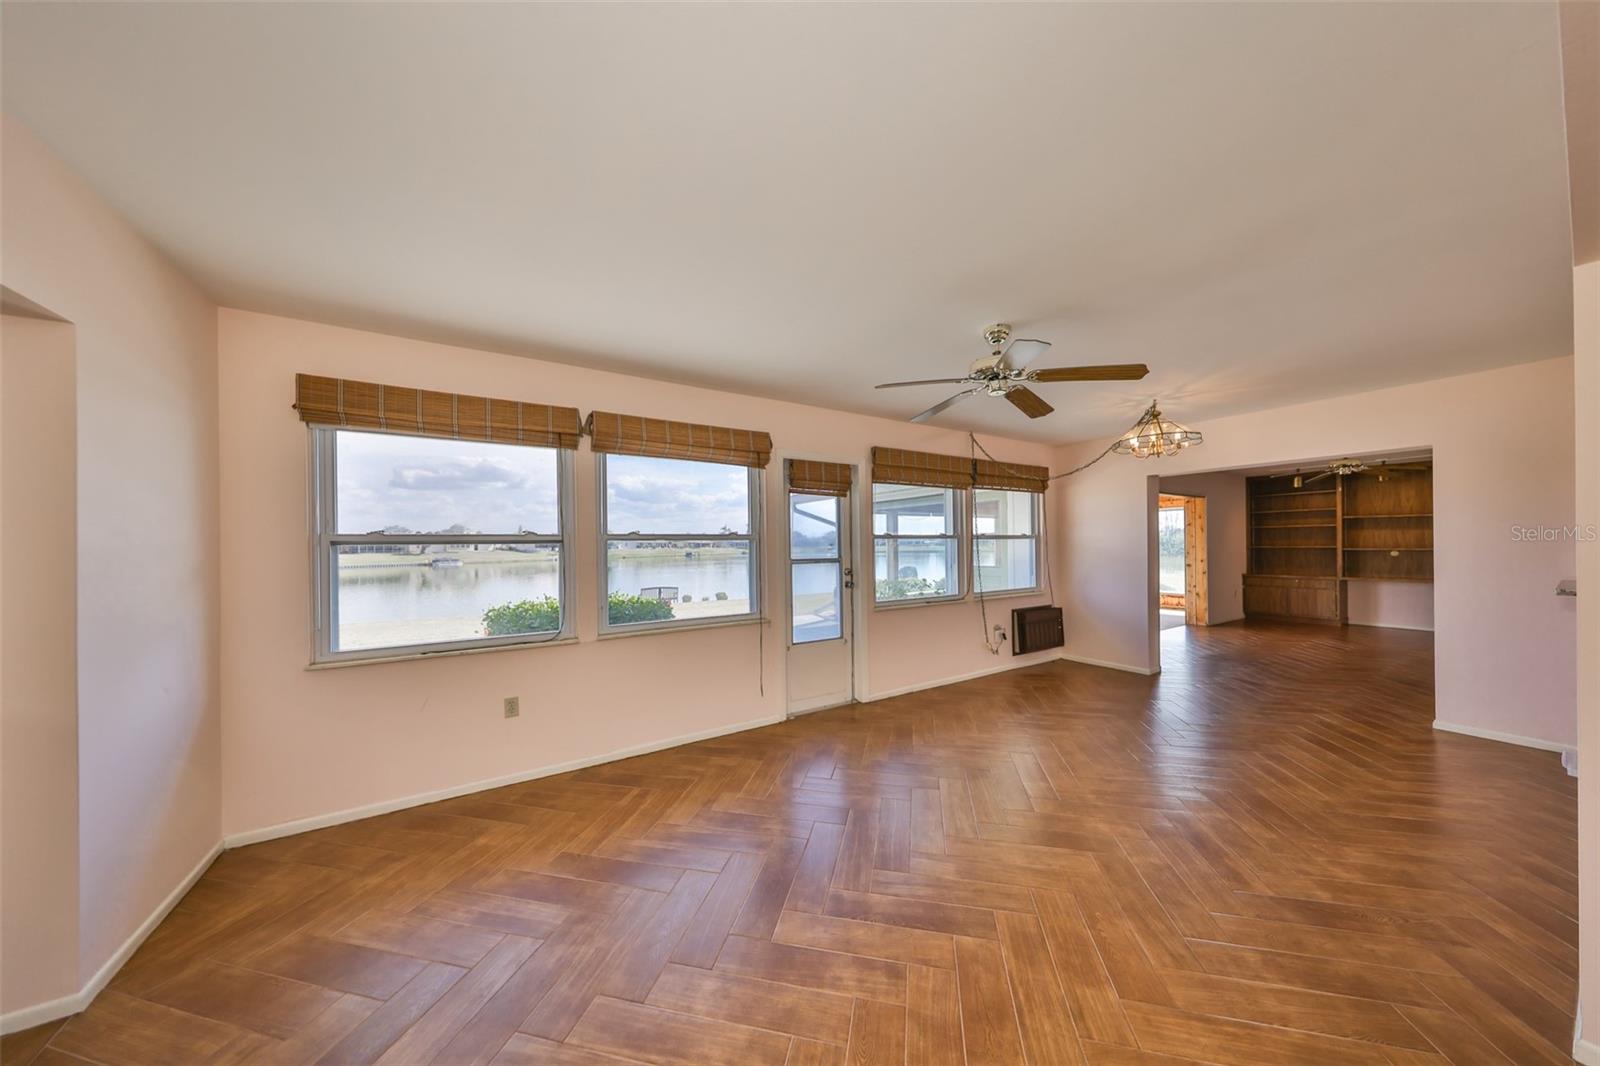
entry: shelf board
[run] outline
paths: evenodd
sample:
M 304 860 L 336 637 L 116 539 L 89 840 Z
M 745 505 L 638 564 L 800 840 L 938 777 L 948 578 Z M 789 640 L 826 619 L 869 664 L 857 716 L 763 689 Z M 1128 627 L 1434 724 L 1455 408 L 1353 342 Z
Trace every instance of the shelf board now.
M 1331 544 L 1296 545 L 1283 545 L 1252 543 L 1249 547 L 1270 550 L 1336 550 L 1337 545 Z
M 1336 507 L 1298 508 L 1293 507 L 1289 508 L 1255 508 L 1250 512 L 1254 515 L 1277 514 L 1312 514 L 1326 512 L 1336 512 Z
M 1380 552 L 1432 552 L 1433 548 L 1408 548 L 1404 547 L 1380 548 L 1345 547 L 1343 551 Z
M 1252 494 L 1252 498 L 1259 498 L 1285 496 L 1298 496 L 1332 494 L 1337 491 L 1333 488 L 1313 490 L 1306 489 L 1276 492 L 1259 492 Z
M 1257 529 L 1285 529 L 1308 528 L 1320 528 L 1333 529 L 1337 528 L 1337 522 L 1313 522 L 1309 523 L 1267 523 L 1258 525 Z
M 1395 519 L 1432 518 L 1432 512 L 1420 513 L 1388 514 L 1352 514 L 1347 512 L 1344 516 L 1345 520 L 1360 519 Z
M 1243 576 L 1250 577 L 1262 577 L 1307 579 L 1332 580 L 1336 579 L 1338 575 L 1321 573 L 1265 573 L 1251 572 Z

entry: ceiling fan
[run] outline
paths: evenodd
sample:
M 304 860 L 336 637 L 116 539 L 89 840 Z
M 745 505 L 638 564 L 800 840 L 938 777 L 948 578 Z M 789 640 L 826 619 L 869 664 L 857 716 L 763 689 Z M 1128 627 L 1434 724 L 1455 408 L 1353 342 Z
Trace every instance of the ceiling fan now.
M 1346 458 L 1329 463 L 1327 469 L 1313 475 L 1303 477 L 1297 472 L 1294 476 L 1294 483 L 1297 488 L 1335 475 L 1348 476 L 1364 473 L 1374 473 L 1380 480 L 1386 480 L 1389 473 L 1400 471 L 1424 471 L 1431 468 L 1427 462 L 1396 462 L 1382 461 L 1372 464 Z
M 1039 418 L 1049 414 L 1055 409 L 1029 387 L 1029 383 L 1051 383 L 1085 381 L 1130 381 L 1142 379 L 1149 372 L 1145 364 L 1118 364 L 1029 370 L 1027 366 L 1051 346 L 1049 342 L 1032 339 L 1010 339 L 1011 325 L 1001 323 L 988 327 L 983 335 L 991 350 L 989 354 L 974 361 L 964 377 L 895 382 L 877 385 L 878 389 L 940 384 L 966 385 L 962 391 L 911 418 L 912 422 L 924 422 L 967 397 L 982 393 L 1004 397 L 1030 418 Z

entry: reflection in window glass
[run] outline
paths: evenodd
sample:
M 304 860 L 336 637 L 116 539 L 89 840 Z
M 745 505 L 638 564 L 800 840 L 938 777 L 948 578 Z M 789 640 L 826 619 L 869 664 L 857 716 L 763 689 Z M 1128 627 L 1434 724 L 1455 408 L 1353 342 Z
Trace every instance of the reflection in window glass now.
M 601 622 L 606 628 L 748 616 L 757 613 L 755 563 L 754 479 L 749 467 L 640 456 L 601 455 L 600 460 L 606 504 L 605 575 L 608 602 Z
M 796 644 L 835 639 L 841 637 L 841 618 L 842 602 L 839 566 L 836 561 L 797 562 L 792 565 L 792 610 L 793 640 Z
M 1159 508 L 1158 517 L 1159 587 L 1162 594 L 1182 596 L 1185 592 L 1185 511 L 1183 507 Z
M 790 520 L 791 558 L 837 558 L 839 554 L 839 497 L 790 493 Z
M 339 430 L 336 434 L 336 534 L 387 533 L 393 535 L 451 533 L 495 534 L 560 533 L 556 449 L 371 432 Z
M 956 514 L 956 490 L 874 483 L 873 492 L 875 598 L 878 603 L 960 595 Z
M 550 639 L 571 628 L 564 604 L 564 539 L 561 480 L 567 467 L 557 449 L 318 427 L 312 434 L 317 457 L 316 612 L 318 621 L 315 657 L 320 661 Z
M 1038 588 L 1036 531 L 1038 495 L 1026 492 L 994 489 L 976 489 L 973 494 L 973 511 L 974 589 L 985 594 Z

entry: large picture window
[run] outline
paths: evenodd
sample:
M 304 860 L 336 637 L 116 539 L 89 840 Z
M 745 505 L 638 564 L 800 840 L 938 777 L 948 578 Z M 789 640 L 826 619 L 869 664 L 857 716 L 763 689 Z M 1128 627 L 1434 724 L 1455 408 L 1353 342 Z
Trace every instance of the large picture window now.
M 975 591 L 985 594 L 1036 590 L 1039 586 L 1037 523 L 1039 494 L 1001 489 L 978 488 L 972 491 L 972 525 L 974 556 L 973 586 Z
M 553 448 L 320 427 L 312 429 L 315 494 L 315 659 L 336 661 L 548 641 L 572 634 L 567 502 L 571 452 Z
M 879 604 L 958 597 L 962 594 L 958 537 L 961 494 L 956 489 L 877 483 L 873 485 L 875 601 Z
M 752 618 L 759 616 L 759 468 L 628 454 L 603 454 L 597 457 L 603 504 L 602 543 L 605 606 L 601 613 L 601 630 L 611 632 Z

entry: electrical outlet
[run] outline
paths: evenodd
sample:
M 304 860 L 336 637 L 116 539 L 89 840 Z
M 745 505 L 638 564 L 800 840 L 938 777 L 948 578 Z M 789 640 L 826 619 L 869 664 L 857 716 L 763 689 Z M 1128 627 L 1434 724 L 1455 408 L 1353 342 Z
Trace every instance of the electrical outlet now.
M 505 698 L 503 702 L 504 706 L 504 717 L 508 719 L 520 716 L 520 697 L 513 696 Z

